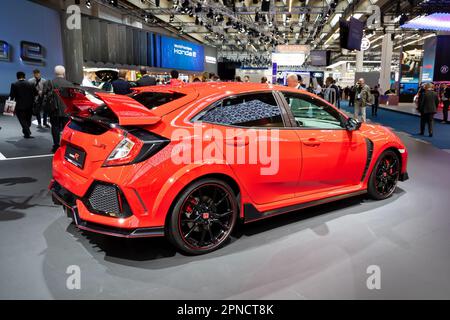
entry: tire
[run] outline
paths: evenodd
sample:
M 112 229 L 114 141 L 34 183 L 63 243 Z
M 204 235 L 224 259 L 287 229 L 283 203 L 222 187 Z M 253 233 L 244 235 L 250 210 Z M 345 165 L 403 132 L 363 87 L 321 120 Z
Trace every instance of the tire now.
M 228 241 L 235 226 L 239 212 L 239 208 L 238 199 L 229 185 L 218 179 L 208 178 L 194 182 L 181 192 L 174 204 L 168 218 L 166 230 L 166 234 L 170 242 L 182 252 L 192 255 L 197 255 L 209 253 L 220 248 Z
M 401 167 L 400 166 L 400 159 L 398 155 L 394 151 L 390 150 L 385 150 L 380 156 L 375 164 L 370 176 L 368 183 L 368 193 L 371 198 L 377 200 L 383 200 L 390 197 L 394 193 L 399 179 Z

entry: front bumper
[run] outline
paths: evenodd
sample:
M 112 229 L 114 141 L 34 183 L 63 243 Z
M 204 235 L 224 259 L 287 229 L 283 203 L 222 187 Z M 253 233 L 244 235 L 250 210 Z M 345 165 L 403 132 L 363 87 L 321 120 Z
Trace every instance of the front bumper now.
M 399 177 L 399 181 L 405 181 L 409 179 L 409 176 L 407 172 L 403 172 L 405 173 L 401 173 Z
M 95 223 L 84 220 L 80 217 L 77 205 L 77 201 L 81 201 L 81 199 L 63 187 L 55 181 L 53 181 L 50 186 L 50 190 L 52 193 L 52 199 L 55 204 L 64 206 L 65 209 L 68 216 L 72 218 L 76 226 L 80 229 L 96 233 L 112 236 L 126 238 L 134 238 L 157 237 L 164 236 L 164 227 L 133 228 L 131 229 L 121 228 Z

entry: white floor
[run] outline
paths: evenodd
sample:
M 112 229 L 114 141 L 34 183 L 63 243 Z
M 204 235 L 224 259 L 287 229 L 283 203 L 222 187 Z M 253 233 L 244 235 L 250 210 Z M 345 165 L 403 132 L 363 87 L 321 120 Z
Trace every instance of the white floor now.
M 47 189 L 51 174 L 51 157 L 45 157 L 0 161 L 0 299 L 281 299 L 450 299 L 450 199 L 448 195 L 450 188 L 450 154 L 406 135 L 399 134 L 408 147 L 410 157 L 409 168 L 410 180 L 401 183 L 393 197 L 384 201 L 371 201 L 361 196 L 281 216 L 247 225 L 239 229 L 232 242 L 220 250 L 202 257 L 189 257 L 178 253 L 163 239 L 119 239 L 78 231 L 58 206 L 53 205 Z M 0 151 L 10 158 L 22 155 L 45 155 L 51 143 L 48 131 L 43 130 L 34 141 L 41 146 L 23 145 L 14 137 L 0 138 Z M 379 267 L 381 289 L 370 290 L 367 285 L 368 269 Z M 81 289 L 71 290 L 66 286 L 74 266 L 80 269 Z M 14 127 L 1 133 L 16 133 L 15 122 Z

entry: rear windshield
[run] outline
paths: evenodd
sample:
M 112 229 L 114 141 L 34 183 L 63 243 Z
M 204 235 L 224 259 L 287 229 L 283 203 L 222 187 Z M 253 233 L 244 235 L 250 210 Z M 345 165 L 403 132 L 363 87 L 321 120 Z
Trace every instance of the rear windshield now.
M 157 107 L 181 98 L 186 95 L 180 93 L 174 92 L 143 92 L 131 97 L 141 104 L 145 106 L 149 109 L 153 109 Z

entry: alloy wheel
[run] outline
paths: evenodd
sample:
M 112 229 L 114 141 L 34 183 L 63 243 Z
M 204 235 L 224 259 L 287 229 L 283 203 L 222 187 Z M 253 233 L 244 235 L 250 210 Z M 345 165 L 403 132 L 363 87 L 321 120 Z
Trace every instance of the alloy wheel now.
M 198 186 L 184 200 L 179 211 L 178 228 L 183 241 L 186 245 L 195 250 L 206 250 L 218 247 L 221 243 L 227 239 L 233 227 L 237 210 L 234 199 L 234 195 L 228 190 L 221 185 L 211 183 Z
M 399 160 L 397 156 L 393 153 L 386 153 L 381 159 L 376 169 L 375 185 L 375 190 L 379 195 L 384 197 L 388 196 L 393 193 L 396 187 L 399 178 L 400 166 Z

